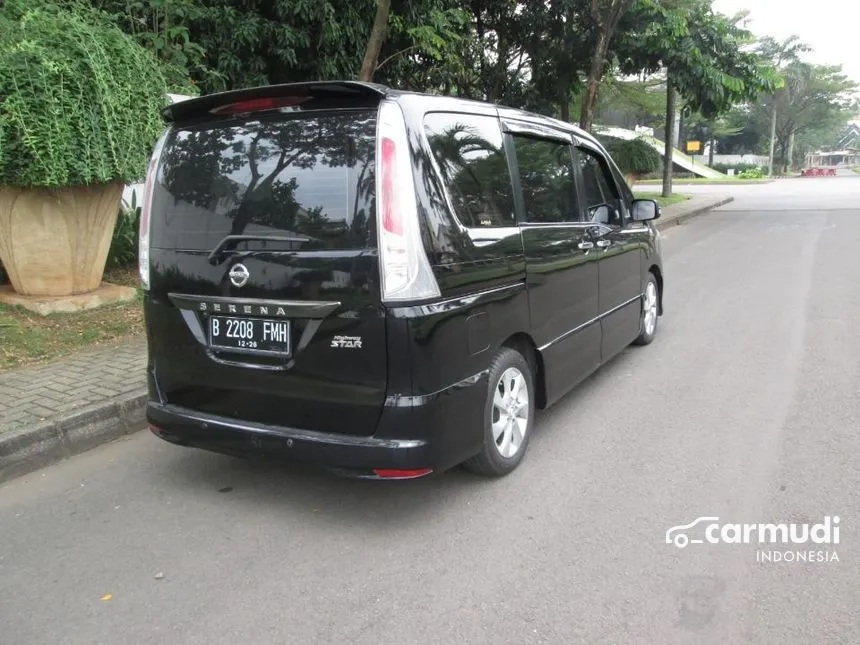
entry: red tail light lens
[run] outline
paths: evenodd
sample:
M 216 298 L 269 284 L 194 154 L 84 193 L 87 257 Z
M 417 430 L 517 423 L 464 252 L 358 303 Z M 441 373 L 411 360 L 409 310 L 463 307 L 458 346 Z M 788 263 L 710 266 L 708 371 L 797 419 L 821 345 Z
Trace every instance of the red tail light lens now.
M 381 142 L 382 188 L 382 226 L 388 232 L 400 236 L 404 233 L 400 213 L 397 207 L 396 166 L 397 156 L 395 142 L 389 138 L 383 138 Z

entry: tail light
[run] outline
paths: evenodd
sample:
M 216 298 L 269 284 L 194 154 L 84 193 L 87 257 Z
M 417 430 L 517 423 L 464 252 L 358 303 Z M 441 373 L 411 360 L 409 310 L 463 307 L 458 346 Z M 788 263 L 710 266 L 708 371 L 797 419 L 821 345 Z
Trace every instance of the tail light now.
M 440 291 L 425 252 L 421 235 L 418 209 L 404 117 L 400 108 L 395 102 L 383 101 L 380 105 L 378 119 L 377 150 L 378 169 L 377 176 L 377 194 L 378 198 L 377 221 L 382 297 L 383 302 L 402 301 L 412 301 L 439 297 Z
M 148 290 L 150 285 L 150 241 L 152 196 L 160 158 L 164 143 L 168 133 L 166 131 L 156 142 L 148 167 L 144 188 L 143 200 L 139 224 L 139 272 L 143 288 Z

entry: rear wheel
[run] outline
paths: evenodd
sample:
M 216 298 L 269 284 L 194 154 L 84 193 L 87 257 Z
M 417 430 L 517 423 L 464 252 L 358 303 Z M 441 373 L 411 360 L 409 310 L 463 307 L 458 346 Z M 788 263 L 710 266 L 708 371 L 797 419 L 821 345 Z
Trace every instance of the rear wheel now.
M 649 277 L 647 282 L 643 299 L 640 327 L 640 334 L 634 342 L 637 345 L 646 345 L 652 342 L 656 334 L 659 315 L 659 307 L 658 288 L 656 278 L 653 273 L 648 272 Z
M 503 476 L 513 471 L 522 460 L 528 445 L 534 420 L 534 395 L 532 371 L 528 362 L 520 353 L 506 347 L 501 349 L 492 362 L 489 373 L 487 394 L 484 412 L 484 434 L 482 451 L 463 465 L 471 471 L 484 476 Z

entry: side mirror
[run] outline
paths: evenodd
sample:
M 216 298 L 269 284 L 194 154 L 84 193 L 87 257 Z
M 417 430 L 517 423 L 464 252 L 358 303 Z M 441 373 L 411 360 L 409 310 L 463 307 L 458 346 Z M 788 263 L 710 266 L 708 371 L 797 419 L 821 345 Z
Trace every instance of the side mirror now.
M 634 221 L 647 221 L 654 220 L 660 217 L 662 211 L 656 201 L 648 199 L 638 199 L 633 201 L 632 206 L 632 217 Z

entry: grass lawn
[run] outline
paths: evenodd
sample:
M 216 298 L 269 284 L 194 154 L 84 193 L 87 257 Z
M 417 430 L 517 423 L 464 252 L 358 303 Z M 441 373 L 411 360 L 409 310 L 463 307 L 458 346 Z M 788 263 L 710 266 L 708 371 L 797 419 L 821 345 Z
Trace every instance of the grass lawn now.
M 688 195 L 679 193 L 674 193 L 668 197 L 663 197 L 659 194 L 650 192 L 633 193 L 637 199 L 654 199 L 661 207 L 665 207 L 684 202 L 690 199 L 692 195 Z
M 854 168 L 853 166 L 853 171 L 856 173 L 860 174 L 860 166 L 855 166 Z
M 59 313 L 46 316 L 41 316 L 22 308 L 0 305 L 0 370 L 36 363 L 64 356 L 81 348 L 143 333 L 142 309 L 139 295 L 136 301 L 73 313 Z M 133 287 L 139 284 L 136 268 L 128 270 L 111 270 L 106 272 L 104 281 Z
M 735 177 L 715 178 L 717 179 L 697 177 L 688 179 L 673 179 L 673 186 L 684 185 L 706 184 L 715 185 L 731 185 L 754 184 L 762 184 L 769 183 L 774 180 L 768 178 L 756 179 L 742 179 Z M 661 185 L 663 180 L 657 179 L 651 180 L 641 180 L 636 182 L 637 184 L 650 185 Z

